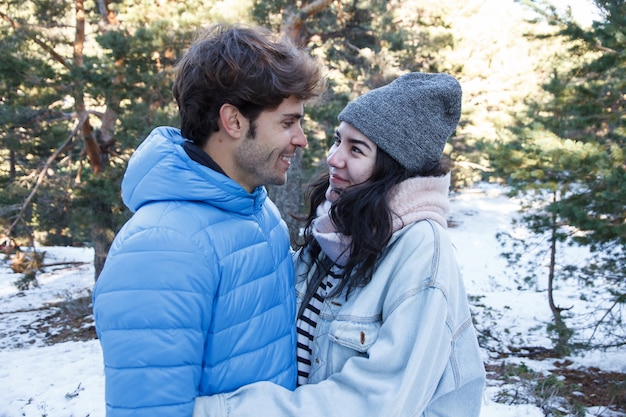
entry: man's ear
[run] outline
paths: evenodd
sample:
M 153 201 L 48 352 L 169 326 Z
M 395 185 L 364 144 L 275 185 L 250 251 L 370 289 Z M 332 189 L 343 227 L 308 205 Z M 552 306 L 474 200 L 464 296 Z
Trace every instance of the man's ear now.
M 245 120 L 243 116 L 237 108 L 231 104 L 226 103 L 221 106 L 219 113 L 219 120 L 221 125 L 224 129 L 227 134 L 233 137 L 237 138 L 241 136 L 244 128 Z

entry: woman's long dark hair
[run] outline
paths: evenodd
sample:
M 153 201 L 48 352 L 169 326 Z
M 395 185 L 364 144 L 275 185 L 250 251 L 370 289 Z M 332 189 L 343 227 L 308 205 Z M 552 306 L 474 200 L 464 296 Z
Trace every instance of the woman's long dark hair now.
M 378 148 L 372 177 L 367 182 L 345 189 L 331 207 L 330 216 L 338 232 L 351 237 L 350 255 L 346 264 L 339 275 L 341 282 L 333 291 L 333 295 L 339 294 L 346 286 L 348 290 L 346 296 L 353 290 L 370 282 L 378 260 L 393 234 L 391 209 L 388 201 L 389 191 L 397 184 L 409 178 L 417 176 L 441 176 L 447 174 L 450 169 L 449 161 L 443 159 L 418 172 L 412 172 L 401 166 L 385 152 Z M 310 184 L 305 195 L 311 206 L 306 221 L 303 246 L 310 246 L 311 254 L 318 267 L 318 278 L 329 274 L 333 264 L 326 256 L 319 257 L 321 249 L 312 233 L 312 223 L 316 216 L 316 208 L 325 201 L 325 194 L 329 185 L 329 174 L 326 173 Z

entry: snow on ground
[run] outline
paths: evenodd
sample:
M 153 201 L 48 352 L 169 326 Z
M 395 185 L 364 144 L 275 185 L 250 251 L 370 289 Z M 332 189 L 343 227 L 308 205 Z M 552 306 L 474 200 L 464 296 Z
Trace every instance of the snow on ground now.
M 50 266 L 37 276 L 39 287 L 20 292 L 13 283 L 21 276 L 12 272 L 5 261 L 0 264 L 0 387 L 0 417 L 87 417 L 105 417 L 102 352 L 97 340 L 65 342 L 49 345 L 44 342 L 41 331 L 50 313 L 46 306 L 90 295 L 93 284 L 93 251 L 88 248 L 47 247 L 44 264 L 78 262 L 70 267 L 63 265 Z M 512 345 L 550 347 L 550 342 L 545 333 L 545 325 L 550 316 L 545 292 L 540 287 L 534 290 L 518 289 L 518 282 L 500 254 L 501 249 L 495 233 L 511 230 L 511 218 L 517 214 L 517 202 L 506 197 L 500 187 L 484 184 L 453 196 L 451 218 L 454 227 L 449 229 L 457 248 L 467 287 L 479 324 Z M 545 414 L 536 406 L 525 404 L 507 405 L 494 402 L 503 384 L 491 380 L 485 391 L 482 417 L 541 417 Z M 626 352 L 590 352 L 584 356 L 568 357 L 572 367 L 596 367 L 602 370 L 626 373 Z M 558 302 L 584 307 L 574 285 L 564 285 L 558 292 Z M 524 359 L 526 365 L 537 371 L 554 367 L 554 362 Z M 588 412 L 607 417 L 621 415 L 599 408 Z M 498 362 L 492 351 L 484 350 L 485 362 Z M 516 358 L 507 358 L 509 362 L 515 363 Z

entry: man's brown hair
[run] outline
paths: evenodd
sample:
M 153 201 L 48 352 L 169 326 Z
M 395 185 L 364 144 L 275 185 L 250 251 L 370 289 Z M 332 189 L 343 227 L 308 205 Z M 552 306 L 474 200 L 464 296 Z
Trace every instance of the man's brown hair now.
M 319 96 L 324 88 L 321 66 L 311 55 L 296 46 L 287 38 L 280 39 L 267 29 L 259 27 L 246 27 L 234 25 L 213 25 L 195 41 L 177 65 L 173 93 L 179 108 L 182 135 L 203 148 L 211 133 L 219 130 L 218 122 L 220 106 L 227 103 L 237 107 L 252 123 L 262 111 L 277 108 L 285 98 L 293 95 L 304 100 Z

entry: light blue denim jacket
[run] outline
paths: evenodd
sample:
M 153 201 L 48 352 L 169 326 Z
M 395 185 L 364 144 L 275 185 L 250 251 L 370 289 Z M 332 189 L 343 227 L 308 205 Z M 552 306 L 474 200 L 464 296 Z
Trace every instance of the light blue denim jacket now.
M 242 417 L 256 415 L 279 417 L 335 416 L 340 417 L 419 417 L 468 417 L 479 416 L 485 379 L 485 373 L 471 318 L 466 294 L 452 245 L 444 229 L 437 223 L 425 220 L 406 227 L 395 233 L 370 283 L 354 291 L 347 300 L 344 294 L 325 301 L 315 333 L 311 372 L 308 384 L 291 391 L 267 382 L 254 383 L 232 393 L 196 398 L 194 417 Z M 307 272 L 306 262 L 296 263 L 297 288 L 300 302 L 312 271 Z

